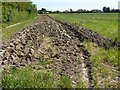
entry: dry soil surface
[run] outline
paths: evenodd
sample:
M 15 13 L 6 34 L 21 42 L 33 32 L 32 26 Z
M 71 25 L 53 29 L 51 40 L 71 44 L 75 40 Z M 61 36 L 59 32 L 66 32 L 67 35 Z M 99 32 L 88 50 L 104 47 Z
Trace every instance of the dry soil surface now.
M 84 40 L 88 40 L 95 43 L 98 46 L 104 47 L 106 49 L 120 45 L 117 43 L 119 42 L 113 42 L 109 39 L 108 39 L 97 33 L 87 29 L 80 27 L 81 26 L 72 25 L 55 20 L 52 18 L 46 15 L 42 15 L 39 21 L 34 24 L 28 27 L 22 28 L 21 31 L 12 36 L 10 40 L 2 45 L 1 56 L 1 60 L 2 66 L 4 70 L 8 70 L 15 67 L 20 68 L 29 65 L 35 69 L 36 70 L 46 69 L 50 69 L 53 70 L 58 79 L 61 79 L 58 77 L 62 76 L 66 76 L 71 79 L 73 88 L 77 83 L 80 78 L 84 83 L 86 88 L 92 88 L 94 87 L 93 80 L 92 68 L 90 60 L 91 55 L 85 48 L 84 44 Z M 36 66 L 32 66 L 33 65 L 31 64 L 37 62 L 44 62 L 48 64 L 41 64 Z

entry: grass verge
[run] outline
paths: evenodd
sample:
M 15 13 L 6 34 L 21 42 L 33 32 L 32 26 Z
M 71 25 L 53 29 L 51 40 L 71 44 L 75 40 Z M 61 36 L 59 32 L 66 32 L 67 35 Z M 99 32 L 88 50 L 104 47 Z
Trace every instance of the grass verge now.
M 92 74 L 94 78 L 93 82 L 95 86 L 95 88 L 114 88 L 118 87 L 118 79 L 117 81 L 118 74 L 118 70 L 117 72 L 118 66 L 118 50 L 115 48 L 113 48 L 106 50 L 103 48 L 96 46 L 94 43 L 88 42 L 87 41 L 83 44 L 85 45 L 87 50 L 91 53 L 92 56 L 91 56 L 90 60 L 92 64 Z
M 3 78 L 2 82 L 3 84 L 3 88 L 51 88 L 49 87 L 53 88 L 54 84 L 53 79 L 55 78 L 53 78 L 54 76 L 52 72 L 46 72 L 40 71 L 42 72 L 37 72 L 30 68 L 26 68 L 22 69 L 19 69 L 15 70 L 17 69 L 13 69 L 9 72 L 11 73 L 8 73 L 4 72 L 3 74 Z
M 8 28 L 2 28 L 2 40 L 5 41 L 8 39 L 10 38 L 8 37 L 11 37 L 14 33 L 18 31 L 22 28 L 31 24 L 35 22 L 40 16 L 36 16 L 38 17 L 28 20 L 24 21 L 19 24 L 16 25 Z

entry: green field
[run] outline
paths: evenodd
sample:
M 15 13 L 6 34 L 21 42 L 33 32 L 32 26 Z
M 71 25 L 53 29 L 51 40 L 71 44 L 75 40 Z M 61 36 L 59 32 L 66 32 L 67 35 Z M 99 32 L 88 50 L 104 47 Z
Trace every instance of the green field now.
M 105 36 L 113 40 L 116 38 L 118 38 L 118 14 L 116 13 L 74 13 L 72 14 L 50 14 L 50 16 L 54 17 L 56 19 L 66 22 L 77 24 L 81 26 L 95 31 L 98 32 L 104 36 Z

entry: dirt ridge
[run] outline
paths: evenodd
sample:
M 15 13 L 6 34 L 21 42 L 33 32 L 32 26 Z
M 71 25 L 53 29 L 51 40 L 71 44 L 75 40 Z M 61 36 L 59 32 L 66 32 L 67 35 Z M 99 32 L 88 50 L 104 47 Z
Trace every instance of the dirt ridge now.
M 5 71 L 11 68 L 18 67 L 18 68 L 23 67 L 35 62 L 45 62 L 49 63 L 45 65 L 40 65 L 45 69 L 50 69 L 54 71 L 55 75 L 60 76 L 56 78 L 59 80 L 61 76 L 67 76 L 72 82 L 72 87 L 74 87 L 78 84 L 78 80 L 81 78 L 84 83 L 86 88 L 92 88 L 94 87 L 93 82 L 93 78 L 91 68 L 92 68 L 90 60 L 89 60 L 91 55 L 90 54 L 85 48 L 84 44 L 83 46 L 83 42 L 86 38 L 92 41 L 97 43 L 97 44 L 106 48 L 113 46 L 112 41 L 103 37 L 97 33 L 90 31 L 92 30 L 85 29 L 79 26 L 73 25 L 71 25 L 55 20 L 47 15 L 42 15 L 39 21 L 36 23 L 28 27 L 23 28 L 20 32 L 16 33 L 12 38 L 11 36 L 11 40 L 3 45 L 2 44 L 2 49 L 0 52 L 2 53 L 1 57 L 2 59 L 1 64 L 2 62 L 2 67 Z M 41 69 L 43 68 L 33 67 L 34 68 Z M 118 45 L 119 44 L 115 44 L 114 46 Z
M 75 33 L 75 34 L 81 41 L 88 40 L 92 42 L 94 42 L 99 46 L 104 47 L 106 49 L 117 47 L 118 47 L 118 50 L 120 50 L 120 43 L 116 38 L 113 42 L 111 39 L 107 38 L 104 36 L 92 30 L 82 27 L 77 25 L 71 24 L 66 23 L 53 18 L 48 15 L 47 14 L 48 17 L 56 21 L 57 22 L 58 22 L 70 29 L 71 31 Z

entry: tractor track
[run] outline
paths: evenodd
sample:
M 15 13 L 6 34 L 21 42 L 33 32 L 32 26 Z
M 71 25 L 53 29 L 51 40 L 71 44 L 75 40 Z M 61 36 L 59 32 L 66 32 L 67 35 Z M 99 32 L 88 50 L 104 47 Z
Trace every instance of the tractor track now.
M 6 70 L 10 68 L 17 67 L 19 68 L 30 64 L 39 61 L 44 62 L 44 60 L 50 61 L 51 63 L 44 66 L 43 64 L 43 68 L 48 69 L 52 69 L 57 77 L 58 81 L 60 79 L 59 77 L 63 76 L 67 76 L 72 82 L 72 87 L 75 87 L 78 82 L 79 78 L 80 79 L 84 82 L 86 88 L 94 88 L 92 71 L 91 70 L 92 68 L 90 60 L 91 55 L 90 54 L 85 48 L 83 41 L 86 39 L 96 43 L 99 46 L 101 46 L 107 49 L 112 47 L 119 46 L 119 42 L 113 42 L 109 39 L 107 39 L 99 34 L 90 30 L 88 30 L 79 26 L 74 25 L 70 25 L 54 19 L 47 15 L 42 15 L 40 20 L 36 23 L 28 27 L 21 29 L 21 31 L 12 36 L 10 41 L 6 43 L 5 42 L 2 46 L 1 54 L 2 53 L 1 57 L 2 61 L 1 61 L 3 69 Z M 42 60 L 40 59 L 43 58 Z

